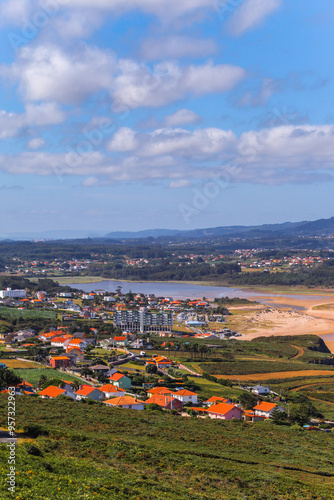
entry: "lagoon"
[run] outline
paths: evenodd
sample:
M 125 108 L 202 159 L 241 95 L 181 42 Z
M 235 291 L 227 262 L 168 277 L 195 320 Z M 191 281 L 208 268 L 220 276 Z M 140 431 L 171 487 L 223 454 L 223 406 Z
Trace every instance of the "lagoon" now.
M 267 296 L 274 297 L 282 296 L 293 299 L 305 299 L 309 300 L 314 298 L 316 300 L 322 297 L 319 295 L 312 296 L 307 294 L 303 295 L 294 294 L 270 293 L 262 291 L 258 291 L 236 288 L 216 286 L 191 284 L 192 283 L 168 282 L 133 282 L 121 281 L 106 280 L 90 283 L 68 283 L 68 286 L 88 292 L 98 291 L 115 292 L 118 287 L 122 287 L 122 294 L 131 291 L 135 293 L 154 294 L 155 296 L 172 297 L 176 299 L 204 299 L 202 298 L 211 299 L 225 297 L 233 298 L 236 297 L 248 299 Z M 323 295 L 324 298 L 329 296 Z

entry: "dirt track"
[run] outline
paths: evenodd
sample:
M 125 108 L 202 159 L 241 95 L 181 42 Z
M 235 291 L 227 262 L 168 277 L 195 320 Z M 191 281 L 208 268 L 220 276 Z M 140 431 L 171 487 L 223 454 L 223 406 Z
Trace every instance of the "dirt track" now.
M 295 345 L 291 344 L 291 346 L 295 348 L 296 350 L 297 348 L 298 354 L 293 357 L 289 359 L 296 359 L 302 356 L 303 356 L 304 352 L 304 349 L 301 347 L 299 347 Z

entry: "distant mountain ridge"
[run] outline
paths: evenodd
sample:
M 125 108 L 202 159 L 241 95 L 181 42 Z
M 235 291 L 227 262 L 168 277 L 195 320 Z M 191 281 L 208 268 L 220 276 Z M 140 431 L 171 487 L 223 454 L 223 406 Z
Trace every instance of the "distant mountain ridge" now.
M 268 224 L 248 226 L 222 226 L 189 230 L 157 229 L 150 229 L 138 231 L 117 231 L 106 233 L 102 231 L 94 230 L 53 230 L 37 232 L 15 233 L 6 233 L 1 235 L 3 241 L 16 241 L 41 239 L 58 240 L 72 240 L 86 238 L 96 239 L 133 240 L 152 238 L 157 239 L 163 239 L 170 238 L 174 240 L 195 239 L 226 238 L 230 237 L 243 238 L 253 238 L 270 236 L 285 237 L 295 236 L 314 237 L 324 237 L 334 234 L 334 217 L 326 219 L 321 219 L 314 221 L 288 222 L 272 224 Z
M 121 239 L 137 239 L 153 237 L 154 238 L 164 237 L 183 238 L 212 238 L 233 236 L 237 237 L 278 236 L 289 236 L 293 235 L 300 236 L 327 236 L 334 233 L 334 217 L 327 219 L 321 219 L 314 221 L 288 222 L 273 224 L 268 224 L 249 226 L 222 226 L 211 228 L 207 228 L 191 230 L 168 230 L 158 229 L 135 232 L 112 232 L 105 235 L 106 238 Z

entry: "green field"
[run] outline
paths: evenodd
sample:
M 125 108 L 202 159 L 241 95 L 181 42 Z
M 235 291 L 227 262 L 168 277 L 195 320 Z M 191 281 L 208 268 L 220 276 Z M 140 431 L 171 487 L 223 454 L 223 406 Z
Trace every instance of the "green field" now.
M 71 381 L 80 381 L 80 379 L 70 374 L 66 373 L 50 368 L 43 368 L 37 369 L 33 368 L 31 369 L 14 369 L 13 371 L 19 376 L 23 379 L 32 384 L 36 387 L 38 381 L 42 375 L 46 376 L 48 380 L 54 378 L 59 379 L 63 379 Z
M 240 375 L 257 374 L 277 372 L 303 371 L 308 370 L 324 370 L 328 371 L 333 370 L 333 376 L 334 374 L 334 367 L 325 365 L 303 363 L 299 362 L 271 361 L 259 361 L 255 360 L 251 361 L 241 360 L 232 360 L 232 361 L 209 363 L 202 363 L 198 366 L 206 372 L 213 375 Z
M 333 460 L 334 435 L 320 432 L 314 433 L 267 424 L 248 424 L 240 422 L 222 422 L 203 419 L 184 418 L 147 410 L 142 412 L 107 408 L 102 403 L 90 405 L 59 400 L 48 401 L 23 396 L 17 399 L 17 428 L 25 428 L 36 441 L 17 445 L 17 483 L 15 497 L 21 500 L 68 500 L 73 499 L 136 500 L 325 500 L 333 498 L 334 486 Z M 0 476 L 2 500 L 14 498 L 6 488 L 8 449 L 6 444 L 0 444 L 0 457 L 3 468 Z M 0 416 L 5 419 L 7 408 L 7 397 L 0 396 Z
M 44 318 L 47 319 L 57 319 L 57 312 L 53 311 L 35 310 L 23 309 L 19 309 L 8 307 L 0 307 L 0 317 L 4 319 L 8 318 L 19 319 L 17 318 L 30 319 Z

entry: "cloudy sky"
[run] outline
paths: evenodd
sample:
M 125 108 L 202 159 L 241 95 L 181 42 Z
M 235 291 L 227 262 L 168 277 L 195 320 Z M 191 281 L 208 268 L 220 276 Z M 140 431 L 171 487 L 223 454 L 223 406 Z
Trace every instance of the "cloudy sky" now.
M 0 8 L 0 233 L 65 229 L 110 231 L 155 228 L 190 228 L 317 219 L 334 215 L 333 179 L 334 153 L 333 31 L 334 7 L 331 0 L 107 0 L 1 0 Z

